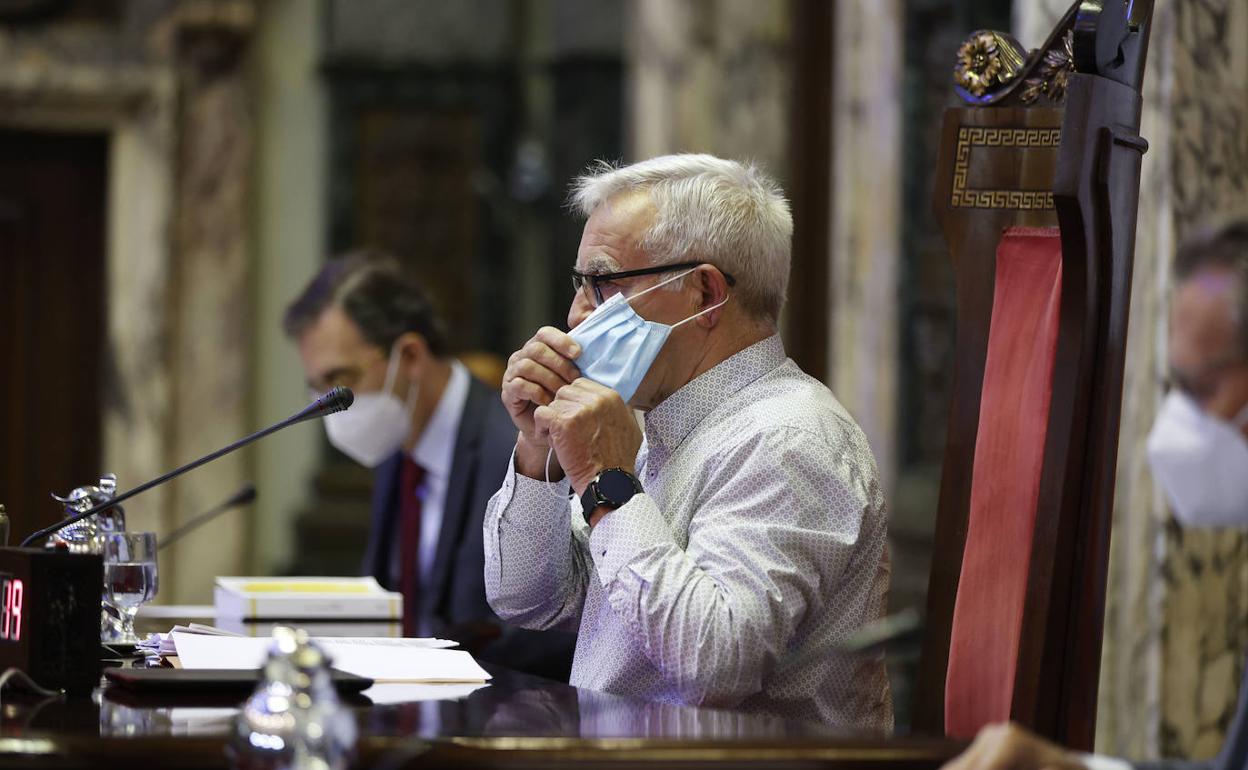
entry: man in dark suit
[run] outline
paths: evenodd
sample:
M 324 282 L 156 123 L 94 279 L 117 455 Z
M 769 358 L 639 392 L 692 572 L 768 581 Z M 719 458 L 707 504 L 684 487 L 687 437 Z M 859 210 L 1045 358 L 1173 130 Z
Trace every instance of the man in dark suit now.
M 319 393 L 341 384 L 356 392 L 352 408 L 325 420 L 331 444 L 356 461 L 376 469 L 370 533 L 362 571 L 404 596 L 404 636 L 441 636 L 455 639 L 483 659 L 553 678 L 567 679 L 575 637 L 571 634 L 529 631 L 503 625 L 487 604 L 484 591 L 482 515 L 506 470 L 516 432 L 497 395 L 448 355 L 443 332 L 421 290 L 402 275 L 395 261 L 383 255 L 362 252 L 329 261 L 287 310 L 283 326 L 297 344 L 310 389 Z
M 1152 472 L 1164 490 L 1178 521 L 1185 527 L 1248 527 L 1248 218 L 1218 230 L 1206 231 L 1187 241 L 1175 258 L 1175 291 L 1170 304 L 1169 358 L 1171 386 L 1147 442 Z M 965 753 L 946 766 L 946 770 L 1025 770 L 1047 768 L 1054 770 L 1130 770 L 1134 767 L 1156 770 L 1240 770 L 1248 766 L 1248 677 L 1241 685 L 1237 712 L 1219 757 L 1207 762 L 1165 761 L 1135 764 L 1103 756 L 1073 754 L 1013 724 L 985 727 Z

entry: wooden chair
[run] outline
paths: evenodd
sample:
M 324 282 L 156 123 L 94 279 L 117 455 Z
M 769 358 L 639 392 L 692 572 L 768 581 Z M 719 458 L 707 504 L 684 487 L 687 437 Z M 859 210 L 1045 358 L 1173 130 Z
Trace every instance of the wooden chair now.
M 938 510 L 927 614 L 915 703 L 915 729 L 970 738 L 984 723 L 1012 719 L 1073 748 L 1090 749 L 1093 740 L 1141 157 L 1148 146 L 1140 136 L 1140 92 L 1152 12 L 1152 0 L 1081 0 L 1070 9 L 1041 49 L 1026 54 L 1008 34 L 977 31 L 961 48 L 954 80 L 966 105 L 945 113 L 933 204 L 948 244 L 956 276 L 957 337 L 952 401 Z

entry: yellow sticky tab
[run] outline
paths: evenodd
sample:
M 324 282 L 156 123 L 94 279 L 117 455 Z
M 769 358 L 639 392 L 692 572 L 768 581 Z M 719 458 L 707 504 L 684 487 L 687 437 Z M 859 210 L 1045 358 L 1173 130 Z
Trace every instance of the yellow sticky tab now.
M 369 593 L 371 588 L 368 584 L 321 582 L 278 582 L 249 582 L 241 585 L 241 590 L 245 593 L 319 593 L 342 594 L 360 594 Z

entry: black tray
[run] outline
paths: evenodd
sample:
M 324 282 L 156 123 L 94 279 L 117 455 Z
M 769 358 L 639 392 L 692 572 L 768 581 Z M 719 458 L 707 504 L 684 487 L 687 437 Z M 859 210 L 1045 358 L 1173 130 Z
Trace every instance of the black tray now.
M 255 669 L 186 669 L 164 668 L 111 668 L 103 671 L 110 688 L 119 687 L 133 692 L 150 693 L 162 693 L 247 694 L 254 690 L 262 673 Z M 331 669 L 331 680 L 338 692 L 343 694 L 358 693 L 372 686 L 374 680 Z

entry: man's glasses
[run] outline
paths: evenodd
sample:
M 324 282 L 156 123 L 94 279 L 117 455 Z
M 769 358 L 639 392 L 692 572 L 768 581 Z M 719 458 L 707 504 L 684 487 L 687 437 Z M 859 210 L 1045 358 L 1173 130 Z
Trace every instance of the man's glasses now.
M 573 269 L 571 275 L 574 290 L 583 293 L 592 306 L 597 307 L 608 298 L 624 289 L 617 284 L 618 281 L 647 275 L 655 275 L 680 270 L 692 269 L 707 263 L 701 262 L 686 262 L 618 272 L 591 274 L 583 273 Z M 730 287 L 735 286 L 735 279 L 729 273 L 721 271 Z

